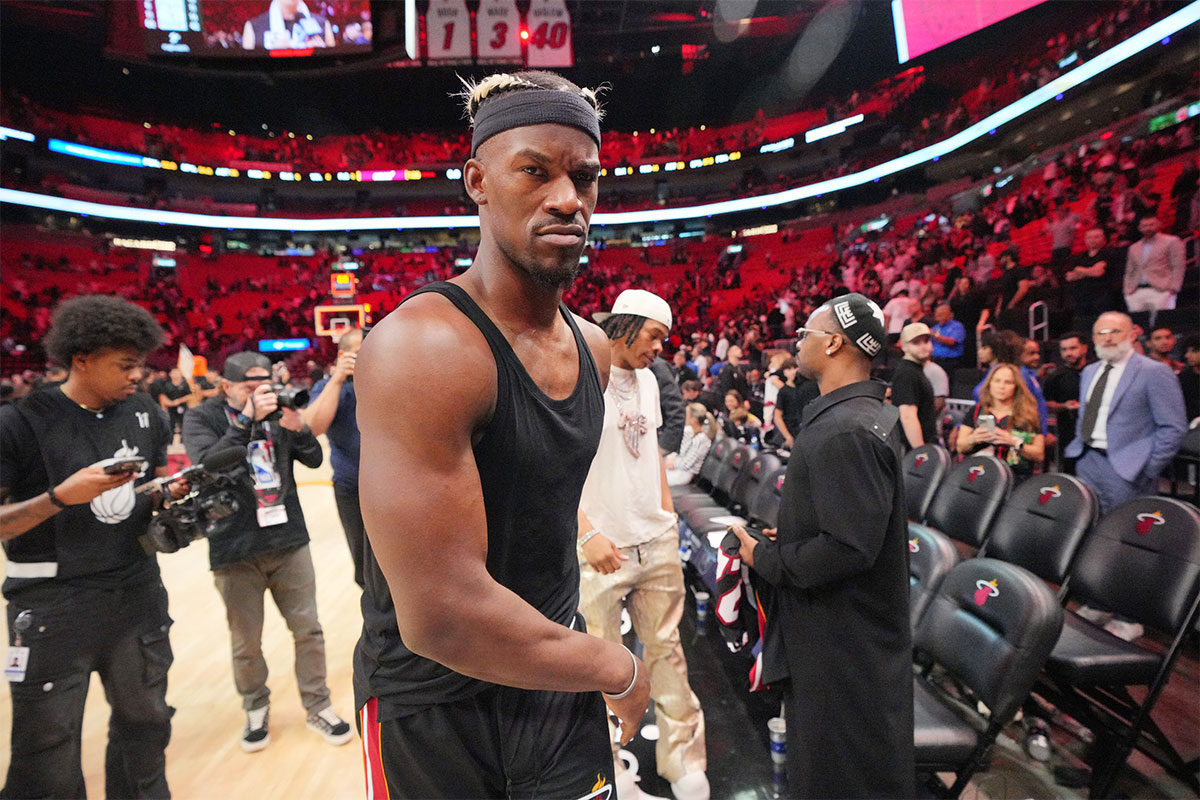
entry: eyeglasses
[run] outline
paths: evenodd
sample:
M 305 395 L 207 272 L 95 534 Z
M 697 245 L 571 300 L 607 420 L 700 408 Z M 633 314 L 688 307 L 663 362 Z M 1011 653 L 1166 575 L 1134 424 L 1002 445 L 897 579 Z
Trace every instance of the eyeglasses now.
M 796 333 L 798 334 L 798 342 L 802 341 L 810 334 L 837 335 L 833 332 L 802 327 L 796 329 Z

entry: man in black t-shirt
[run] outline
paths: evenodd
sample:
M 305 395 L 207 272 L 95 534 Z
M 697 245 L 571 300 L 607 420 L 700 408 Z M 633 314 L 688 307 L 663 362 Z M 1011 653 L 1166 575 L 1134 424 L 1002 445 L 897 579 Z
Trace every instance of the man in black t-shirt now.
M 170 371 L 169 378 L 158 386 L 158 393 L 156 397 L 161 405 L 168 413 L 175 431 L 181 431 L 184 414 L 187 410 L 187 403 L 192 394 L 192 389 L 185 380 L 181 370 L 175 368 Z
M 100 295 L 76 297 L 59 306 L 43 347 L 56 362 L 70 366 L 67 381 L 0 408 L 0 500 L 0 534 L 7 557 L 4 585 L 10 646 L 6 669 L 12 695 L 11 755 L 2 797 L 82 797 L 87 792 L 80 762 L 82 717 L 92 671 L 99 673 L 111 711 L 106 766 L 106 794 L 110 797 L 168 797 L 164 753 L 171 733 L 171 710 L 165 700 L 167 670 L 172 661 L 167 600 L 155 558 L 144 551 L 137 538 L 146 532 L 160 490 L 135 492 L 134 485 L 167 475 L 166 449 L 172 435 L 167 417 L 152 398 L 138 391 L 146 356 L 160 346 L 164 334 L 147 311 L 123 299 Z M 180 497 L 187 487 L 177 482 L 173 494 Z
M 1078 416 L 1081 373 L 1089 360 L 1089 339 L 1077 330 L 1063 334 L 1059 341 L 1059 349 L 1063 364 L 1046 377 L 1043 383 L 1043 392 L 1048 410 L 1056 415 L 1056 429 L 1060 450 L 1072 438 Z M 1061 470 L 1073 475 L 1076 459 L 1061 458 Z
M 892 377 L 892 387 L 891 402 L 900 410 L 900 422 L 910 449 L 919 447 L 928 442 L 936 442 L 936 412 L 933 388 L 923 371 L 924 365 L 930 360 L 932 349 L 930 328 L 922 322 L 908 324 L 902 331 L 900 342 L 904 357 L 898 364 Z
M 1068 291 L 1073 303 L 1074 314 L 1081 317 L 1094 316 L 1117 307 L 1114 295 L 1114 270 L 1120 273 L 1116 279 L 1119 283 L 1124 272 L 1115 269 L 1118 265 L 1117 256 L 1106 245 L 1106 236 L 1103 229 L 1095 227 L 1086 231 L 1084 238 L 1086 250 L 1068 260 L 1070 267 L 1064 276 Z

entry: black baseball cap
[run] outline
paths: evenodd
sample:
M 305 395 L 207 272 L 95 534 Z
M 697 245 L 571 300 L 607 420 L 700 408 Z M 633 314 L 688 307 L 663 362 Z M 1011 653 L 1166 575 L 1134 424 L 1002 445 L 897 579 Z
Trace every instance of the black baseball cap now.
M 883 352 L 886 341 L 883 312 L 876 303 L 859 293 L 850 293 L 833 298 L 829 303 L 835 319 L 846 334 L 848 339 L 871 359 Z
M 266 356 L 259 353 L 246 351 L 230 355 L 225 361 L 222 373 L 223 378 L 232 382 L 241 382 L 247 380 L 246 373 L 252 369 L 259 368 L 266 371 L 268 375 L 262 376 L 264 379 L 270 376 L 271 362 Z

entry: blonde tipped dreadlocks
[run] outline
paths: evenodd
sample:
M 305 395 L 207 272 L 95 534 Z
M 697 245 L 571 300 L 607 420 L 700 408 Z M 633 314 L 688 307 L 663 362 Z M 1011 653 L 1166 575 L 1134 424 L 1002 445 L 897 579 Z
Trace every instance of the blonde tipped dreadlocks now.
M 585 100 L 592 108 L 598 121 L 603 119 L 604 112 L 599 103 L 599 95 L 608 87 L 581 88 L 555 74 L 541 71 L 527 71 L 516 73 L 498 73 L 487 76 L 480 80 L 459 78 L 463 88 L 455 95 L 463 102 L 465 115 L 473 128 L 479 107 L 486 99 L 521 90 L 556 90 L 574 93 Z

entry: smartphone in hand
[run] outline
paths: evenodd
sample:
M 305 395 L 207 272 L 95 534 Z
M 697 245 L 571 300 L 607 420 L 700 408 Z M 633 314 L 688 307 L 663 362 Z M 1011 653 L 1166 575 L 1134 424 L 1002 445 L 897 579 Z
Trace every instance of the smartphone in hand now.
M 131 456 L 127 457 L 115 457 L 98 462 L 96 466 L 101 466 L 105 473 L 111 475 L 125 474 L 126 475 L 140 472 L 146 468 L 147 464 L 146 459 L 139 456 Z

